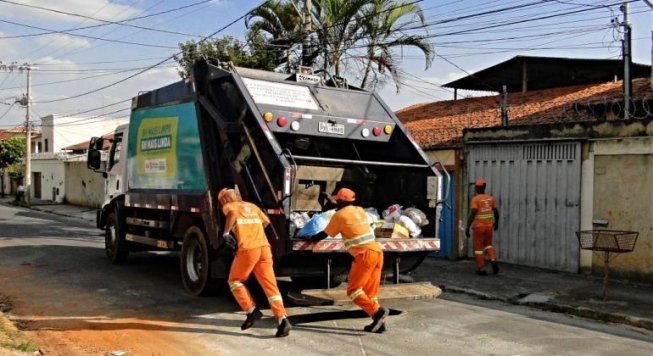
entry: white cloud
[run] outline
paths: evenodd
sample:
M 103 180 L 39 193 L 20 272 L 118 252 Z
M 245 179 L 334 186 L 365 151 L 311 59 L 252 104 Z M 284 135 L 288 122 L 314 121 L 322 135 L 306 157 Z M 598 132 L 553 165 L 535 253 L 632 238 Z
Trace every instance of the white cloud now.
M 1 37 L 10 36 L 12 35 L 4 32 L 0 32 L 0 41 L 2 44 L 2 52 L 3 60 L 7 60 L 16 55 L 18 46 L 19 40 L 10 38 L 8 39 L 4 39 Z
M 138 15 L 142 11 L 137 8 L 112 2 L 108 0 L 59 0 L 55 1 L 43 0 L 26 0 L 22 2 L 25 6 L 4 3 L 0 4 L 0 13 L 11 18 L 27 20 L 31 23 L 35 21 L 52 21 L 72 23 L 79 23 L 85 20 L 80 17 L 67 15 L 45 10 L 38 9 L 33 7 L 39 7 L 106 20 L 117 21 Z M 86 24 L 93 23 L 97 23 L 97 21 L 87 20 Z
M 68 35 L 60 34 L 52 35 L 44 36 L 37 38 L 35 42 L 41 46 L 45 46 L 57 48 L 73 49 L 84 48 L 89 46 L 90 44 L 88 40 L 84 38 L 76 37 Z

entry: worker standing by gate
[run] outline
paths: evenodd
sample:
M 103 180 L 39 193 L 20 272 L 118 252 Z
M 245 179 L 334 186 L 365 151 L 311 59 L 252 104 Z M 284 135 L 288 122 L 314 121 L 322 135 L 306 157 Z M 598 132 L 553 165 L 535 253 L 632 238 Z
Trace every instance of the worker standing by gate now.
M 484 269 L 485 266 L 484 255 L 486 253 L 491 265 L 493 273 L 497 274 L 499 270 L 498 262 L 496 260 L 496 253 L 492 244 L 493 236 L 493 230 L 498 230 L 499 214 L 495 198 L 486 193 L 486 183 L 484 179 L 478 178 L 474 183 L 476 195 L 472 199 L 470 205 L 470 214 L 467 222 L 466 237 L 470 237 L 470 227 L 473 227 L 473 245 L 475 261 L 478 275 L 486 275 L 487 273 Z
M 276 281 L 274 273 L 271 249 L 265 234 L 264 229 L 270 222 L 266 215 L 255 205 L 241 200 L 234 190 L 226 188 L 219 191 L 218 200 L 226 217 L 223 237 L 226 243 L 236 251 L 228 279 L 230 289 L 242 310 L 247 312 L 246 320 L 241 326 L 242 331 L 252 327 L 263 315 L 254 302 L 244 283 L 252 272 L 266 294 L 268 301 L 278 325 L 276 337 L 288 336 L 291 328 Z M 230 234 L 232 230 L 236 238 Z
M 312 236 L 310 240 L 314 242 L 320 241 L 328 236 L 335 236 L 341 234 L 346 249 L 354 258 L 348 277 L 348 283 L 347 294 L 351 300 L 368 314 L 372 319 L 372 323 L 364 327 L 365 332 L 383 333 L 386 329 L 385 320 L 389 313 L 388 309 L 379 305 L 378 300 L 379 288 L 383 263 L 383 252 L 380 246 L 375 240 L 374 232 L 371 228 L 364 210 L 360 207 L 353 205 L 356 197 L 355 193 L 347 188 L 341 188 L 333 198 L 336 202 L 336 212 L 332 217 L 329 223 L 322 232 Z

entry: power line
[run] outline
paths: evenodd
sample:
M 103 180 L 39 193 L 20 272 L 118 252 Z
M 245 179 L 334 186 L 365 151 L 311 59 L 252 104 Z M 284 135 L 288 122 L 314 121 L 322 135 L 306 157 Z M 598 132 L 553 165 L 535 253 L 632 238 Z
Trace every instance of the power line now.
M 169 49 L 176 49 L 176 47 L 167 46 L 150 44 L 137 42 L 117 40 L 113 39 L 108 39 L 99 37 L 80 34 L 73 33 L 64 31 L 56 31 L 36 26 L 25 24 L 7 20 L 0 20 L 0 22 L 28 28 L 50 31 L 57 33 L 65 34 L 76 37 L 80 37 L 108 42 L 124 44 L 135 45 L 146 47 L 160 48 Z
M 82 18 L 88 20 L 98 21 L 104 23 L 104 25 L 96 25 L 81 27 L 65 30 L 58 31 L 54 30 L 43 30 L 49 32 L 17 36 L 10 36 L 0 37 L 1 38 L 9 38 L 28 37 L 45 35 L 57 33 L 68 33 L 71 31 L 93 28 L 109 25 L 118 25 L 151 31 L 185 36 L 192 37 L 202 37 L 199 35 L 191 34 L 174 31 L 164 30 L 129 24 L 124 22 L 135 21 L 133 20 L 149 17 L 155 15 L 142 16 L 119 21 L 110 21 L 84 15 L 33 5 L 23 4 L 6 0 L 0 0 L 1 2 L 19 6 L 51 12 L 69 16 Z M 205 0 L 171 10 L 156 14 L 161 14 L 179 10 L 213 1 L 213 0 Z
M 58 102 L 77 98 L 91 94 L 111 87 L 128 80 L 148 71 L 165 63 L 174 58 L 174 55 L 180 54 L 182 52 L 178 52 L 163 60 L 140 71 L 127 77 L 107 85 L 85 92 L 72 96 L 64 98 L 46 101 L 38 102 L 42 104 Z M 211 34 L 203 38 L 199 43 L 201 43 L 230 27 L 237 22 L 243 19 L 250 13 L 255 10 L 259 6 L 257 6 L 229 23 Z

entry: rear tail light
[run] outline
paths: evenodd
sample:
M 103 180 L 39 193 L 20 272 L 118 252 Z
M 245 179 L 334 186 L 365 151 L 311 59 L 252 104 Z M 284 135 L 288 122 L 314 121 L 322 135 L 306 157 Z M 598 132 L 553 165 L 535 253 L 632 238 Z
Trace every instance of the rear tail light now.
M 392 126 L 390 125 L 386 125 L 384 128 L 384 132 L 386 135 L 390 135 L 392 132 Z
M 367 128 L 363 128 L 361 131 L 361 133 L 362 137 L 366 138 L 369 137 L 370 133 L 370 130 Z
M 381 133 L 381 129 L 378 127 L 374 127 L 372 131 L 372 132 L 374 136 L 379 136 Z
M 277 119 L 277 125 L 281 127 L 285 127 L 287 123 L 287 121 L 286 117 L 282 116 Z
M 263 115 L 263 117 L 264 121 L 268 122 L 272 122 L 274 118 L 273 119 L 273 114 L 270 112 L 265 112 Z
M 290 125 L 291 130 L 296 131 L 300 129 L 300 123 L 297 121 L 293 121 Z

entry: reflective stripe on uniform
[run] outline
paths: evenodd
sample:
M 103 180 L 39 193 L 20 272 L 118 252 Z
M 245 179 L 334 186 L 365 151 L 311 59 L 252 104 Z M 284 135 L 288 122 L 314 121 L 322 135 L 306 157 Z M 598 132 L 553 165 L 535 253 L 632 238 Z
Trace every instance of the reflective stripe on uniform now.
M 229 284 L 230 290 L 235 290 L 233 289 L 239 288 L 244 286 L 243 283 L 239 282 L 234 282 Z
M 491 245 L 489 245 L 485 247 L 484 250 L 486 250 L 494 247 Z
M 494 218 L 494 214 L 477 214 L 475 217 L 475 219 L 481 220 L 492 219 Z
M 377 304 L 378 304 L 378 297 L 371 297 L 370 299 Z
M 361 235 L 354 238 L 350 239 L 344 241 L 345 248 L 348 249 L 352 247 L 365 244 L 374 241 L 375 237 L 373 233 L 368 233 Z
M 282 299 L 281 295 L 273 295 L 269 297 L 268 298 L 268 302 L 273 302 L 277 301 L 281 302 L 282 300 Z
M 349 297 L 352 301 L 354 300 L 365 293 L 363 289 L 358 289 L 354 291 L 349 295 Z
M 479 255 L 483 255 L 483 250 L 476 250 L 475 249 L 474 254 Z
M 236 225 L 251 224 L 262 224 L 262 222 L 260 219 L 256 218 L 238 218 L 240 219 L 236 219 Z

